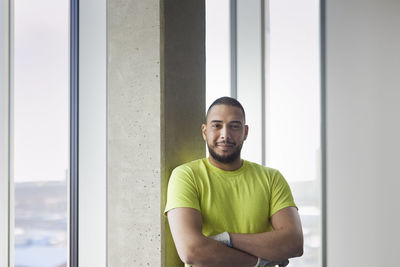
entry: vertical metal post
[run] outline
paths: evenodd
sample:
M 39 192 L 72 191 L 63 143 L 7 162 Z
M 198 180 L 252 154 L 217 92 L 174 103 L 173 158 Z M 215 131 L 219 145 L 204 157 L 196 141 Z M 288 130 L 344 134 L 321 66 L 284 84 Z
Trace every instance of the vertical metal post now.
M 321 242 L 322 252 L 322 266 L 327 267 L 327 167 L 326 156 L 327 152 L 326 119 L 326 19 L 325 15 L 326 9 L 326 0 L 320 0 L 320 54 L 321 76 L 321 144 L 321 213 L 322 217 L 321 220 L 322 238 Z
M 261 26 L 261 161 L 262 165 L 266 165 L 266 92 L 267 88 L 266 83 L 267 68 L 266 66 L 267 62 L 266 55 L 266 40 L 267 40 L 266 35 L 266 29 L 270 29 L 268 28 L 269 23 L 268 22 L 269 18 L 267 18 L 266 14 L 269 15 L 267 11 L 269 10 L 269 0 L 261 0 L 261 22 L 260 20 Z
M 79 224 L 78 195 L 79 189 L 78 184 L 79 178 L 78 174 L 79 164 L 79 141 L 78 136 L 79 120 L 78 122 L 79 114 L 79 0 L 71 0 L 70 19 L 70 89 L 70 247 L 69 251 L 70 267 L 78 267 Z
M 7 223 L 8 221 L 7 230 L 7 266 L 11 267 L 11 245 L 12 241 L 11 234 L 12 221 L 11 202 L 11 185 L 12 181 L 11 172 L 11 137 L 11 126 L 12 128 L 11 119 L 11 102 L 12 84 L 11 86 L 12 78 L 12 62 L 11 64 L 13 50 L 12 49 L 12 10 L 12 0 L 8 0 L 8 23 L 7 27 L 8 31 L 8 57 L 7 61 L 8 69 L 7 73 L 8 75 L 7 79 L 8 79 L 7 87 L 8 93 L 7 92 L 8 102 L 8 112 L 7 116 L 8 120 L 7 133 L 7 144 L 8 148 L 7 170 L 8 179 L 7 188 L 8 193 L 7 198 L 8 198 L 7 213 Z
M 231 0 L 230 3 L 230 34 L 231 42 L 230 40 L 231 58 L 231 74 L 230 72 L 231 78 L 231 97 L 236 98 L 237 98 L 237 0 Z

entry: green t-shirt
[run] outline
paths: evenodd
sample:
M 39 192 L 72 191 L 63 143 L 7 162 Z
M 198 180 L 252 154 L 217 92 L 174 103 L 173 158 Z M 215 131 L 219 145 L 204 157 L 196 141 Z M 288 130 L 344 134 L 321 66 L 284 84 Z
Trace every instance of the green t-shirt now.
M 233 233 L 259 233 L 273 230 L 270 219 L 273 214 L 283 208 L 291 206 L 296 207 L 288 184 L 279 171 L 244 160 L 242 167 L 234 171 L 225 171 L 210 164 L 208 158 L 203 158 L 179 166 L 173 170 L 169 181 L 165 213 L 174 208 L 183 207 L 189 207 L 200 211 L 202 218 L 202 231 L 205 236 L 215 235 L 225 231 Z

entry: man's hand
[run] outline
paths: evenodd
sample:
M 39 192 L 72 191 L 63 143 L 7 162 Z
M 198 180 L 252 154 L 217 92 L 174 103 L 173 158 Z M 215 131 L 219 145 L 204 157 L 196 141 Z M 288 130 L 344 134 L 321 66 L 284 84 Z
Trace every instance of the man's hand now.
M 210 236 L 208 237 L 219 242 L 220 242 L 230 247 L 232 247 L 232 244 L 230 236 L 228 232 L 224 232 L 216 235 Z M 275 262 L 260 258 L 258 258 L 257 265 L 256 263 L 255 267 L 262 266 L 268 266 L 277 265 L 280 267 L 284 267 L 288 265 L 290 261 L 286 260 L 279 262 Z
M 168 219 L 172 235 L 179 255 L 182 261 L 189 265 L 205 267 L 218 267 L 222 266 L 241 267 L 248 267 L 255 266 L 258 258 L 239 250 L 227 247 L 228 246 L 204 236 L 201 231 L 202 227 L 202 221 L 201 214 L 198 210 L 191 208 L 176 208 L 168 211 Z
M 264 259 L 268 259 L 275 262 L 279 262 L 290 258 L 302 256 L 303 250 L 303 237 L 300 219 L 296 207 L 288 207 L 280 210 L 271 216 L 271 223 L 273 227 L 274 231 L 253 234 L 229 233 L 233 244 L 233 247 L 240 250 Z
M 302 255 L 303 239 L 300 220 L 297 211 L 294 207 L 288 207 L 277 212 L 272 216 L 271 221 L 274 231 L 255 234 L 243 234 L 231 233 L 230 238 L 233 244 L 233 249 L 229 247 L 204 236 L 201 232 L 202 226 L 202 219 L 199 211 L 191 208 L 176 208 L 168 212 L 168 219 L 170 226 L 172 235 L 179 255 L 182 260 L 189 265 L 202 266 L 236 266 L 240 267 L 247 266 L 263 266 L 261 262 L 257 265 L 257 260 L 268 259 L 282 266 L 287 266 L 286 259 Z
M 264 259 L 258 258 L 258 261 L 255 267 L 260 266 L 273 266 L 278 265 L 280 267 L 284 267 L 288 265 L 289 264 L 289 260 L 287 260 L 280 262 L 274 262 Z
M 213 236 L 209 236 L 209 238 L 210 238 L 217 241 L 221 242 L 230 247 L 232 247 L 232 242 L 230 236 L 228 232 L 224 232 Z

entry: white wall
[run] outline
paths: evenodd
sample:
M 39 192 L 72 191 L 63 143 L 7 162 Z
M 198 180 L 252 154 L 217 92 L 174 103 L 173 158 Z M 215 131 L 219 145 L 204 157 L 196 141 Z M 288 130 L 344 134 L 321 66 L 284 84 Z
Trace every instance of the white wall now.
M 400 210 L 396 196 L 400 188 L 400 175 L 398 169 L 400 145 L 400 102 L 400 1 L 364 0 L 354 1 L 326 0 L 327 74 L 327 212 L 327 250 L 329 267 L 344 266 L 382 266 L 399 265 L 396 256 L 400 248 L 399 242 L 400 236 Z

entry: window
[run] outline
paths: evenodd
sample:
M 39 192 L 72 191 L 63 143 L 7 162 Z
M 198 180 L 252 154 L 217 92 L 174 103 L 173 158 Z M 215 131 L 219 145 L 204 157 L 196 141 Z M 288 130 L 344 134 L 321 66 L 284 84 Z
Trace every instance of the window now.
M 243 148 L 242 157 L 280 170 L 290 184 L 302 220 L 304 235 L 304 255 L 300 258 L 292 259 L 290 266 L 299 267 L 321 266 L 322 261 L 321 188 L 320 89 L 319 2 L 314 0 L 300 1 L 288 0 L 250 1 L 230 1 L 236 4 L 236 9 L 230 9 L 228 4 L 216 3 L 210 0 L 206 2 L 206 40 L 206 84 L 207 108 L 217 97 L 229 95 L 231 76 L 235 74 L 237 82 L 237 97 L 246 110 L 249 127 L 249 136 Z M 236 18 L 235 25 L 236 44 L 232 44 L 228 35 L 232 18 Z M 228 60 L 223 52 L 236 49 L 235 59 Z M 236 72 L 231 72 L 231 62 L 236 62 Z M 233 10 L 237 13 L 228 15 Z
M 14 238 L 14 267 L 38 266 L 59 267 L 68 266 L 69 244 L 68 226 L 69 222 L 68 208 L 69 162 L 69 38 L 69 1 L 65 0 L 60 1 L 42 0 L 37 1 L 18 0 L 14 2 L 14 15 L 13 92 L 12 110 L 13 114 L 13 148 L 11 156 L 13 162 L 14 206 L 9 208 L 14 209 L 14 230 L 12 234 Z
M 280 170 L 289 182 L 297 204 L 302 221 L 304 237 L 304 255 L 300 258 L 291 260 L 291 265 L 302 267 L 320 266 L 321 262 L 321 180 L 320 93 L 319 36 L 319 1 L 312 1 L 270 0 L 269 67 L 268 91 L 266 101 L 266 155 L 267 165 L 272 166 Z
M 231 63 L 230 33 L 231 29 L 230 24 L 230 0 L 221 0 L 217 1 L 206 1 L 206 65 L 207 63 L 206 71 L 206 107 L 210 106 L 212 101 L 221 96 L 226 96 L 230 95 Z
M 78 27 L 78 0 L 49 1 L 43 0 L 32 2 L 24 0 L 2 1 L 0 10 L 2 15 L 1 26 L 0 79 L 2 83 L 0 87 L 0 148 L 2 152 L 0 159 L 1 182 L 0 187 L 0 266 L 77 266 L 78 262 L 78 193 L 77 189 L 78 163 L 78 112 L 78 78 L 78 45 L 81 51 L 79 72 L 80 100 L 81 109 L 79 113 L 80 128 L 79 135 L 81 147 L 79 151 L 79 193 L 82 200 L 79 205 L 79 228 L 81 232 L 79 239 L 79 265 L 105 266 L 107 257 L 106 244 L 106 147 L 107 141 L 106 100 L 106 61 L 106 19 L 107 1 L 81 2 L 79 7 L 81 19 Z M 78 44 L 78 30 L 82 33 Z M 96 221 L 95 225 L 86 222 L 90 221 Z

